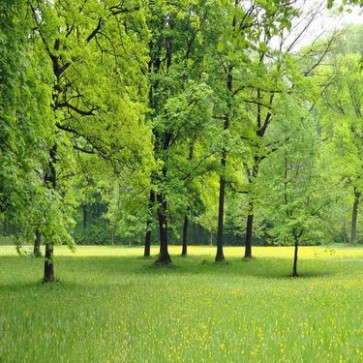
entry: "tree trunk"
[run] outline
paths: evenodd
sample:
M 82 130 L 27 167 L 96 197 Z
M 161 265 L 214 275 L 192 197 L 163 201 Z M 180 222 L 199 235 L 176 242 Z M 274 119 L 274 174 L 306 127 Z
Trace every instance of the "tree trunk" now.
M 168 232 L 167 209 L 167 202 L 165 196 L 162 192 L 159 192 L 157 196 L 158 202 L 159 203 L 158 212 L 159 227 L 160 235 L 160 250 L 158 259 L 156 261 L 157 264 L 162 264 L 167 265 L 171 263 L 171 259 L 168 250 Z
M 45 248 L 45 256 L 44 275 L 43 282 L 47 283 L 50 282 L 54 282 L 55 280 L 54 268 L 53 259 L 53 244 L 51 243 L 46 243 Z
M 3 235 L 7 235 L 9 231 L 9 225 L 7 216 L 5 214 L 3 222 Z
M 53 256 L 54 248 L 53 242 L 47 242 L 45 245 L 45 256 L 44 273 L 43 282 L 54 282 L 55 280 L 53 260 Z M 57 145 L 55 144 L 50 150 L 50 159 L 48 169 L 45 174 L 45 183 L 50 189 L 56 190 L 56 177 L 57 177 L 56 173 L 55 164 L 57 160 Z
M 150 257 L 151 243 L 151 239 L 152 235 L 148 221 L 147 220 L 146 229 L 145 239 L 144 248 L 144 257 Z
M 355 243 L 357 242 L 357 225 L 358 213 L 360 198 L 361 193 L 360 193 L 356 187 L 354 187 L 354 199 L 352 215 L 351 234 L 351 240 L 350 242 L 354 244 Z
M 144 257 L 150 257 L 151 241 L 152 234 L 151 229 L 151 227 L 153 216 L 152 210 L 154 206 L 155 202 L 155 192 L 152 190 L 150 190 L 149 201 L 147 216 L 146 223 L 146 230 L 144 248 Z
M 184 217 L 183 232 L 182 248 L 182 252 L 181 256 L 186 257 L 187 255 L 187 241 L 188 227 L 189 221 L 188 216 L 186 216 Z
M 188 232 L 188 228 L 189 220 L 188 215 L 191 211 L 189 205 L 187 209 L 187 213 L 184 217 L 183 229 L 182 252 L 181 256 L 185 257 L 187 256 Z M 190 162 L 192 161 L 194 152 L 194 148 L 195 138 L 193 138 L 189 145 L 189 152 L 187 160 Z
M 245 250 L 244 258 L 248 259 L 252 257 L 252 247 L 253 229 L 254 215 L 254 211 L 253 196 L 249 196 L 248 208 L 248 212 L 246 226 Z M 251 187 L 258 175 L 260 158 L 256 155 L 254 157 L 254 163 L 252 169 L 249 173 L 248 180 Z
M 297 277 L 298 276 L 297 269 L 298 253 L 298 241 L 295 237 L 294 249 L 294 253 L 293 270 L 292 275 L 293 277 Z
M 224 260 L 225 259 L 223 251 L 223 240 L 224 218 L 224 210 L 225 188 L 225 181 L 224 176 L 221 176 L 220 179 L 219 203 L 218 219 L 217 238 L 216 245 L 217 243 L 217 253 L 215 258 L 215 262 L 219 262 Z M 224 170 L 226 163 L 225 157 L 223 157 L 222 160 L 222 164 L 223 170 Z
M 86 230 L 87 228 L 88 216 L 88 212 L 87 205 L 83 205 L 83 229 Z
M 35 231 L 35 233 L 36 239 L 35 237 L 33 253 L 34 257 L 39 257 L 43 256 L 41 254 L 42 234 L 37 227 Z
M 249 202 L 249 213 L 247 217 L 246 237 L 245 242 L 245 253 L 244 258 L 252 258 L 252 245 L 253 225 L 254 216 L 253 211 L 253 204 Z
M 220 262 L 225 259 L 223 250 L 224 240 L 223 242 L 224 219 L 224 210 L 225 188 L 225 175 L 226 169 L 227 153 L 226 149 L 223 149 L 222 154 L 221 162 L 222 172 L 223 173 L 220 177 L 219 204 L 218 216 L 217 239 L 216 243 L 217 245 L 217 253 L 215 258 L 215 262 Z M 229 93 L 228 106 L 228 111 L 224 119 L 224 130 L 228 130 L 230 125 L 230 121 L 231 103 L 233 96 L 233 78 L 232 74 L 233 70 L 233 65 L 228 65 L 226 84 Z M 236 17 L 234 14 L 232 22 L 232 27 L 234 31 L 236 24 Z M 237 6 L 237 0 L 235 2 L 235 6 Z

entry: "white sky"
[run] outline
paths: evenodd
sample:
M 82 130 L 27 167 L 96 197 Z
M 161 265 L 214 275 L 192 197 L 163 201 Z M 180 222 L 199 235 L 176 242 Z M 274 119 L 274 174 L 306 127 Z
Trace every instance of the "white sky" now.
M 338 12 L 337 8 L 328 10 L 327 7 L 327 0 L 299 0 L 298 7 L 302 9 L 302 15 L 295 21 L 292 32 L 288 39 L 294 40 L 296 36 L 305 26 L 311 18 L 312 14 L 315 14 L 315 17 L 308 29 L 292 49 L 297 50 L 304 45 L 311 44 L 316 38 L 325 37 L 330 33 L 337 29 L 340 29 L 350 24 L 363 24 L 363 10 L 358 7 L 351 7 L 342 12 Z
M 340 12 L 335 9 L 327 10 L 327 14 L 325 19 L 320 19 L 320 25 L 329 28 L 339 28 L 351 24 L 363 24 L 363 16 L 362 9 L 356 6 L 348 8 L 344 11 Z M 324 20 L 326 24 L 324 25 Z M 326 1 L 323 2 L 326 3 Z

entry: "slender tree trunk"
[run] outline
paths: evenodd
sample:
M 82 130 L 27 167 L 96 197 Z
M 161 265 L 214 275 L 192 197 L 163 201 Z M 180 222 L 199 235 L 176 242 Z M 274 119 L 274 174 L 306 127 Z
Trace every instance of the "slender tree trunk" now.
M 186 257 L 187 255 L 187 244 L 188 236 L 187 238 L 188 230 L 189 219 L 187 215 L 186 214 L 184 218 L 183 229 L 182 252 L 181 256 Z
M 188 216 L 191 210 L 189 205 L 187 208 L 187 213 L 184 217 L 183 230 L 182 251 L 181 257 L 186 257 L 187 255 L 188 234 L 188 230 L 189 220 Z M 187 160 L 190 162 L 193 159 L 194 149 L 195 138 L 193 138 L 190 143 L 189 146 L 189 151 Z
M 151 228 L 153 216 L 152 210 L 153 210 L 155 202 L 155 194 L 154 190 L 150 190 L 149 201 L 147 216 L 146 223 L 146 230 L 144 248 L 144 257 L 150 257 L 151 241 L 152 235 Z
M 294 253 L 293 270 L 292 275 L 293 277 L 297 277 L 298 276 L 297 269 L 298 253 L 298 242 L 297 238 L 295 238 L 294 249 Z
M 215 259 L 215 262 L 220 262 L 225 259 L 223 250 L 224 240 L 223 242 L 224 222 L 224 213 L 225 191 L 225 176 L 227 161 L 227 152 L 224 148 L 222 152 L 221 165 L 222 175 L 220 176 L 219 201 L 218 216 L 217 239 L 216 243 L 217 245 L 217 251 Z M 227 88 L 230 94 L 229 96 L 232 97 L 233 85 L 233 78 L 232 76 L 233 66 L 228 66 L 227 81 Z M 224 130 L 229 129 L 230 120 L 229 119 L 229 115 L 227 114 L 224 119 Z M 236 20 L 234 15 L 232 26 L 234 29 Z M 230 109 L 230 99 L 228 107 L 228 112 Z
M 252 243 L 253 233 L 254 211 L 254 206 L 253 201 L 251 196 L 248 205 L 248 212 L 246 226 L 245 250 L 245 253 L 244 258 L 252 258 Z M 253 182 L 254 183 L 259 171 L 259 157 L 255 155 L 254 158 L 254 164 L 252 170 L 249 175 L 249 183 L 252 187 Z
M 144 257 L 150 257 L 151 243 L 151 241 L 152 233 L 151 233 L 149 221 L 147 221 L 146 226 L 145 242 L 144 245 Z
M 358 212 L 360 200 L 360 196 L 361 194 L 355 186 L 354 189 L 354 199 L 352 215 L 351 234 L 351 238 L 350 242 L 354 244 L 355 243 L 357 242 L 357 226 Z
M 158 192 L 157 199 L 159 204 L 158 217 L 159 222 L 160 240 L 160 250 L 158 259 L 156 261 L 157 264 L 164 264 L 166 265 L 171 263 L 171 259 L 168 250 L 168 231 L 167 208 L 167 202 L 165 196 L 162 192 Z
M 53 242 L 45 242 L 45 256 L 44 273 L 43 282 L 54 282 L 55 278 L 53 260 L 54 246 Z M 56 191 L 56 173 L 55 164 L 57 160 L 57 145 L 55 144 L 50 150 L 50 159 L 49 163 L 48 168 L 45 175 L 45 182 L 48 187 Z
M 87 205 L 83 205 L 83 229 L 86 230 L 87 228 L 88 216 L 88 212 Z
M 8 219 L 6 215 L 4 216 L 3 225 L 3 235 L 7 235 L 9 231 L 9 228 Z
M 43 256 L 41 254 L 42 234 L 38 228 L 36 228 L 35 233 L 36 239 L 35 237 L 33 252 L 34 257 L 39 257 Z
M 345 213 L 343 218 L 342 227 L 343 241 L 344 243 L 348 243 L 349 241 L 349 237 L 350 237 L 347 229 L 349 228 L 346 226 L 350 224 L 348 223 L 347 222 L 347 218 L 345 216 L 346 213 Z
M 44 275 L 43 282 L 47 283 L 50 282 L 54 282 L 55 280 L 54 268 L 53 257 L 54 247 L 52 243 L 46 243 L 45 248 L 45 256 Z
M 254 217 L 253 210 L 253 204 L 251 201 L 249 204 L 249 212 L 247 218 L 246 234 L 245 245 L 245 253 L 244 258 L 252 258 L 252 246 L 253 226 Z
M 217 253 L 215 259 L 216 263 L 224 260 L 225 259 L 223 249 L 223 240 L 224 218 L 224 210 L 225 188 L 225 181 L 224 176 L 221 176 L 220 179 L 219 202 L 218 220 L 217 235 L 217 242 L 216 240 L 217 248 Z M 226 164 L 226 162 L 225 157 L 223 157 L 222 160 L 222 167 L 224 171 Z

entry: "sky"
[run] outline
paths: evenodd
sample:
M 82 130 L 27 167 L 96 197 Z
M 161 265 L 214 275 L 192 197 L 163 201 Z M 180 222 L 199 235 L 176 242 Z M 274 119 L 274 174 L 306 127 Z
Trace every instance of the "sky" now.
M 326 8 L 327 0 L 299 0 L 298 5 L 302 10 L 302 15 L 293 24 L 292 31 L 290 35 L 290 39 L 294 39 L 310 20 L 314 14 L 314 19 L 308 29 L 296 44 L 292 50 L 297 50 L 302 46 L 312 43 L 316 38 L 325 38 L 335 30 L 340 29 L 350 24 L 363 24 L 363 10 L 358 7 L 351 7 L 342 12 L 338 12 L 337 8 L 329 10 Z
M 326 26 L 332 28 L 337 27 L 337 28 L 351 24 L 363 24 L 363 11 L 360 7 L 354 6 L 356 7 L 351 7 L 344 11 L 340 12 L 335 9 L 327 10 L 326 21 Z M 322 21 L 324 21 L 324 15 L 323 17 Z

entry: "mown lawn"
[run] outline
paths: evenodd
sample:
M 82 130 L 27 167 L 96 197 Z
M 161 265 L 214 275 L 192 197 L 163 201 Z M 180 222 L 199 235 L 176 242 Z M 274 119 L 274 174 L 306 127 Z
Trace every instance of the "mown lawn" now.
M 293 248 L 280 247 L 254 248 L 255 259 L 248 261 L 242 261 L 243 248 L 226 248 L 225 252 L 228 262 L 217 265 L 213 263 L 215 249 L 207 247 L 192 247 L 188 258 L 177 257 L 181 248 L 172 247 L 173 267 L 154 267 L 151 259 L 142 259 L 142 248 L 110 247 L 78 247 L 75 254 L 62 247 L 56 249 L 56 275 L 61 281 L 52 285 L 41 284 L 43 261 L 29 256 L 17 256 L 14 248 L 0 246 L 0 362 L 177 362 L 363 362 L 363 248 L 336 247 L 328 249 L 321 247 L 303 247 L 300 251 L 299 271 L 302 277 L 290 278 Z

